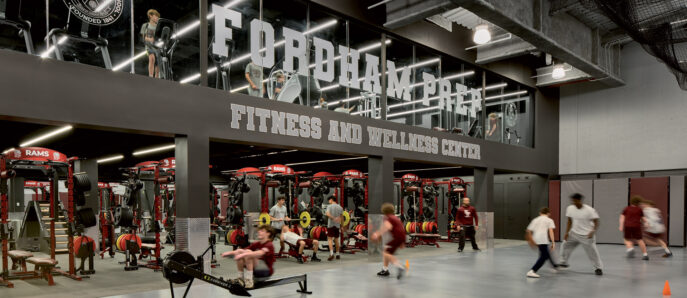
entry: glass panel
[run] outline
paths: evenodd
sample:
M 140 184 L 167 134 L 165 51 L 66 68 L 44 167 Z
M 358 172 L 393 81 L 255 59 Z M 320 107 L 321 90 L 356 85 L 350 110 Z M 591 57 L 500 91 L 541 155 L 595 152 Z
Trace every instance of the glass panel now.
M 440 81 L 441 75 L 440 71 L 441 65 L 441 60 L 439 56 L 420 46 L 415 46 L 415 62 L 412 69 L 415 83 L 411 85 L 413 92 L 413 100 L 405 106 L 409 111 L 416 111 L 408 115 L 412 124 L 416 126 L 427 128 L 440 127 L 445 127 L 449 123 L 443 123 L 449 113 L 447 108 L 449 108 L 452 101 L 448 98 L 448 106 L 446 98 L 441 98 L 442 93 Z M 448 84 L 447 94 L 451 94 L 452 87 Z
M 197 1 L 167 0 L 133 0 L 134 10 L 134 56 L 135 74 L 153 76 L 163 79 L 179 81 L 183 83 L 197 84 L 199 76 L 199 10 Z M 131 59 L 115 62 L 115 70 L 123 70 L 130 66 Z
M 442 121 L 446 126 L 441 127 L 448 129 L 459 129 L 463 135 L 481 138 L 483 137 L 483 131 L 477 120 L 480 116 L 481 110 L 481 71 L 477 70 L 472 66 L 463 63 L 455 58 L 444 56 L 442 60 L 441 69 L 442 77 L 450 82 L 451 88 L 450 108 L 445 112 Z
M 208 13 L 209 19 L 208 23 L 209 27 L 209 64 L 208 84 L 210 87 L 229 91 L 242 93 L 246 94 L 250 87 L 246 77 L 246 68 L 250 61 L 250 24 L 252 20 L 260 18 L 260 0 L 216 0 L 209 3 Z M 226 26 L 232 30 L 232 40 L 225 41 L 226 49 L 214 49 L 215 33 L 215 21 L 213 8 L 213 4 L 241 13 L 241 24 L 240 29 L 237 24 L 230 24 L 226 21 Z M 217 54 L 213 53 L 214 50 L 222 54 Z M 255 79 L 255 81 L 260 81 L 260 79 Z M 256 87 L 261 85 L 256 83 Z
M 381 33 L 375 31 L 369 30 L 367 26 L 361 25 L 353 22 L 349 22 L 349 40 L 350 48 L 357 50 L 359 55 L 358 70 L 358 88 L 348 88 L 348 94 L 341 96 L 341 100 L 334 101 L 339 110 L 344 112 L 349 111 L 353 115 L 360 115 L 366 117 L 378 117 L 379 113 L 381 90 L 381 78 L 379 74 L 381 73 Z M 366 75 L 369 66 L 369 79 L 366 84 Z M 379 89 L 374 87 L 379 83 Z
M 46 44 L 36 51 L 43 57 L 92 65 L 112 69 L 115 62 L 131 58 L 131 4 L 129 0 L 92 1 L 62 0 L 48 0 L 49 13 L 48 32 L 45 36 Z
M 303 3 L 296 1 L 263 0 L 262 18 L 264 22 L 269 23 L 274 30 L 274 66 L 262 69 L 262 68 L 256 65 L 249 63 L 246 69 L 255 72 L 261 68 L 264 77 L 262 80 L 265 91 L 262 96 L 275 100 L 292 103 L 307 104 L 308 98 L 308 76 L 297 74 L 300 61 L 297 59 L 292 59 L 293 67 L 293 72 L 285 70 L 285 63 L 287 63 L 285 55 L 285 31 L 290 29 L 309 35 L 307 24 L 307 6 Z M 259 76 L 252 76 L 253 81 L 259 80 Z M 310 63 L 305 61 L 306 68 Z M 258 96 L 258 93 L 253 93 L 252 96 Z M 262 26 L 266 30 L 267 25 Z
M 348 46 L 347 37 L 347 23 L 346 21 L 315 9 L 311 5 L 310 16 L 310 30 L 315 31 L 308 36 L 310 46 L 310 74 L 308 84 L 309 105 L 318 108 L 325 108 L 343 112 L 350 112 L 349 107 L 356 107 L 357 101 L 352 102 L 348 101 L 342 102 L 341 99 L 347 98 L 348 92 L 348 88 L 339 85 L 339 78 L 341 71 L 341 54 L 338 46 Z M 333 55 L 334 66 L 332 70 L 327 69 L 327 62 L 328 58 L 326 52 L 327 43 L 331 43 L 333 47 Z M 322 72 L 322 76 L 328 77 L 327 80 L 320 80 L 315 78 L 315 70 Z M 316 59 L 318 50 L 320 50 L 323 62 L 318 64 Z
M 46 48 L 44 40 L 47 28 L 46 21 L 46 1 L 35 3 L 33 1 L 7 0 L 0 4 L 0 48 L 24 52 L 31 54 L 36 54 L 42 52 Z
M 413 44 L 396 39 L 392 39 L 392 42 L 387 47 L 387 103 L 388 107 L 387 120 L 394 122 L 413 125 L 414 115 L 413 106 L 408 103 L 414 99 L 411 91 L 404 88 L 406 84 L 409 86 L 414 84 L 413 71 L 414 66 L 413 51 Z
M 485 122 L 485 138 L 488 140 L 510 144 L 532 147 L 533 143 L 532 133 L 533 115 L 530 92 L 520 84 L 514 82 L 493 74 L 487 74 L 486 97 L 485 96 L 487 118 Z

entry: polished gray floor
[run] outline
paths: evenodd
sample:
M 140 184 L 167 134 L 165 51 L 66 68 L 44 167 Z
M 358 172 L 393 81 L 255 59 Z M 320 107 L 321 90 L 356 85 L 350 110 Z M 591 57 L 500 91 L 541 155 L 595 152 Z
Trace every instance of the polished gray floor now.
M 651 261 L 643 261 L 639 258 L 629 259 L 624 258 L 624 247 L 616 245 L 598 245 L 605 267 L 603 276 L 595 276 L 589 261 L 581 248 L 575 251 L 570 261 L 571 267 L 555 273 L 548 264 L 540 270 L 541 279 L 529 279 L 524 276 L 537 257 L 536 252 L 525 245 L 520 245 L 473 253 L 469 248 L 461 254 L 454 253 L 438 256 L 409 258 L 410 269 L 408 276 L 400 281 L 393 278 L 379 278 L 375 276 L 381 265 L 372 263 L 308 272 L 309 287 L 314 293 L 308 297 L 589 297 L 660 297 L 666 280 L 671 281 L 673 297 L 687 297 L 687 260 L 684 249 L 674 249 L 674 258 L 662 259 L 659 251 L 653 251 Z M 296 284 L 252 291 L 254 297 L 299 297 Z M 191 290 L 191 297 L 225 297 L 230 295 L 219 288 L 200 283 Z M 156 290 L 117 297 L 170 297 L 169 290 Z M 183 287 L 174 291 L 179 295 L 183 293 Z

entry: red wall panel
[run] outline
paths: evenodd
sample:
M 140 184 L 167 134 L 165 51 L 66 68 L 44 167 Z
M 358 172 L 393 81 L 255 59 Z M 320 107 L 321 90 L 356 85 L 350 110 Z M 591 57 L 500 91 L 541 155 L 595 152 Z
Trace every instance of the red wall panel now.
M 669 229 L 668 224 L 669 220 L 668 219 L 669 195 L 669 177 L 652 177 L 648 178 L 630 178 L 630 198 L 634 195 L 640 195 L 646 199 L 654 201 L 656 203 L 656 207 L 661 210 L 662 216 L 667 229 Z M 668 230 L 667 230 L 662 239 L 667 242 Z
M 559 180 L 553 180 L 549 182 L 549 208 L 551 212 L 550 218 L 551 217 L 555 223 L 561 223 L 560 222 L 560 202 L 561 204 L 560 194 L 561 184 Z M 556 242 L 560 240 L 560 235 L 559 230 L 561 227 L 557 224 L 554 233 Z

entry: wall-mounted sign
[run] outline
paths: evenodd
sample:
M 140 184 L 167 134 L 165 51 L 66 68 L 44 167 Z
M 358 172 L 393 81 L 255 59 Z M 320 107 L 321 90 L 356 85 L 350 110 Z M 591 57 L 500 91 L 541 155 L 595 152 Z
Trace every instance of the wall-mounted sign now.
M 325 139 L 332 142 L 416 152 L 437 155 L 477 160 L 481 159 L 479 145 L 444 138 L 370 126 L 364 126 L 363 124 L 333 120 L 324 121 L 318 117 L 250 106 L 251 105 L 230 104 L 230 125 L 232 129 L 273 134 L 298 138 L 320 140 Z
M 315 55 L 314 68 L 311 74 L 315 79 L 331 83 L 335 81 L 341 86 L 379 95 L 381 94 L 380 57 L 341 45 L 335 47 L 332 42 L 315 37 L 312 37 L 312 47 Z M 387 91 L 388 96 L 411 102 L 413 88 L 422 86 L 423 96 L 417 103 L 426 106 L 438 106 L 439 110 L 451 111 L 459 115 L 476 117 L 476 112 L 481 109 L 481 90 L 468 87 L 459 83 L 452 84 L 448 78 L 438 78 L 433 74 L 423 72 L 420 76 L 423 82 L 411 85 L 411 66 L 396 65 L 394 61 L 387 60 Z M 309 43 L 306 34 L 286 27 L 282 28 L 283 41 L 275 42 L 275 29 L 270 23 L 254 18 L 248 26 L 250 34 L 251 62 L 257 66 L 269 69 L 276 65 L 275 47 L 284 45 L 285 49 L 281 69 L 288 73 L 310 76 Z M 214 14 L 214 41 L 212 47 L 213 54 L 227 58 L 230 52 L 226 42 L 233 39 L 233 28 L 242 29 L 242 13 L 214 4 L 211 9 Z M 359 69 L 365 69 L 364 73 L 360 73 Z M 432 105 L 431 101 L 439 101 Z

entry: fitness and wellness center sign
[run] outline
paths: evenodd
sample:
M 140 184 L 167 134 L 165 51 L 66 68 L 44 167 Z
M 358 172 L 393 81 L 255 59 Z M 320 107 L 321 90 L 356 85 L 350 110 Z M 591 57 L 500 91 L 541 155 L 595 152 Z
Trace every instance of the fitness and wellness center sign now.
M 325 140 L 332 142 L 342 143 L 415 152 L 476 160 L 480 160 L 480 145 L 467 143 L 454 140 L 396 130 L 381 128 L 357 123 L 332 120 L 325 121 L 317 117 L 239 104 L 230 104 L 230 127 L 237 130 L 266 133 L 306 139 Z
M 336 48 L 332 42 L 315 37 L 311 39 L 315 57 L 313 75 L 315 79 L 330 83 L 336 81 L 341 86 L 376 94 L 381 94 L 380 57 L 367 53 L 362 58 L 360 51 L 341 45 Z M 459 115 L 475 117 L 477 110 L 481 109 L 481 91 L 458 83 L 452 86 L 449 77 L 439 79 L 433 74 L 422 72 L 422 83 L 411 85 L 411 67 L 397 67 L 393 61 L 387 60 L 387 95 L 405 101 L 411 101 L 411 91 L 422 84 L 423 96 L 419 103 L 425 106 L 430 106 L 430 101 L 438 100 L 438 109 L 452 111 Z M 281 28 L 284 40 L 275 43 L 275 29 L 270 23 L 254 18 L 249 24 L 251 57 L 252 63 L 263 68 L 272 68 L 275 64 L 275 47 L 284 45 L 284 58 L 282 67 L 284 71 L 305 76 L 310 76 L 308 44 L 306 34 L 286 27 Z M 214 42 L 212 46 L 213 54 L 227 58 L 230 52 L 226 42 L 232 39 L 232 28 L 243 29 L 242 13 L 213 4 L 212 9 L 214 16 Z M 365 73 L 360 76 L 359 67 L 364 60 Z M 340 71 L 336 74 L 335 63 Z M 455 95 L 457 100 L 451 100 Z M 405 147 L 399 143 L 399 148 Z M 454 87 L 455 93 L 451 92 Z M 398 140 L 403 138 L 399 135 Z

